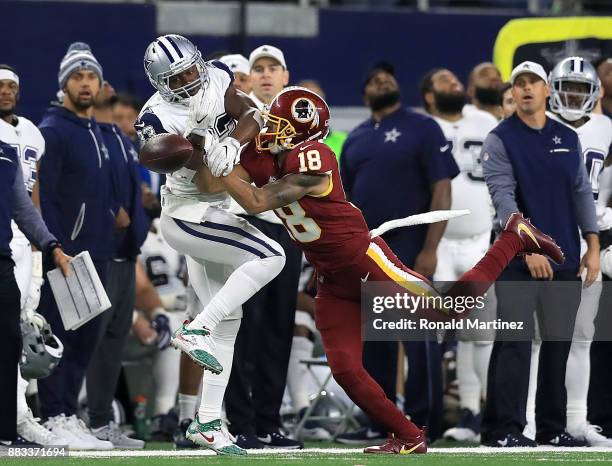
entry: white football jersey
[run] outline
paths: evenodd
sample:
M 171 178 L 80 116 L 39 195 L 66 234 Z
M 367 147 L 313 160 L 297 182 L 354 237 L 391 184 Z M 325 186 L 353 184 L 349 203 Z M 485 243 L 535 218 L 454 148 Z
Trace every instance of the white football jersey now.
M 139 259 L 143 264 L 148 276 L 165 305 L 168 301 L 173 303 L 168 310 L 184 310 L 186 306 L 186 288 L 181 277 L 184 275 L 186 266 L 184 257 L 169 246 L 160 233 L 155 233 L 150 231 L 144 243 L 141 248 L 141 253 Z
M 600 191 L 601 173 L 604 167 L 604 162 L 610 151 L 612 142 L 612 121 L 606 115 L 591 113 L 588 121 L 578 128 L 575 128 L 563 120 L 557 115 L 551 112 L 546 112 L 548 116 L 576 131 L 579 137 L 582 150 L 583 159 L 586 166 L 594 195 L 596 200 Z
M 176 171 L 166 176 L 166 184 L 161 188 L 162 198 L 162 209 L 166 215 L 198 224 L 209 205 L 221 206 L 225 208 L 229 205 L 229 197 L 228 193 L 208 194 L 201 193 L 193 182 L 180 171 Z M 148 139 L 156 134 L 169 133 L 185 135 L 189 117 L 189 102 L 171 103 L 164 100 L 159 93 L 155 93 L 144 106 L 135 125 L 140 139 L 143 143 Z M 200 100 L 206 107 L 204 120 L 198 121 L 198 127 L 212 127 L 220 141 L 232 132 L 236 125 L 236 121 L 225 112 L 225 93 L 232 80 L 231 73 L 224 65 L 217 62 L 207 62 L 206 67 L 209 79 L 208 84 Z
M 487 119 L 492 123 L 496 125 L 499 123 L 495 116 L 488 112 L 480 109 L 472 104 L 466 104 L 463 108 L 462 113 L 464 117 L 470 117 L 475 115 L 477 116 L 479 115 Z
M 21 161 L 21 165 L 26 188 L 31 193 L 37 177 L 37 162 L 41 157 L 45 150 L 45 142 L 43 137 L 38 128 L 29 120 L 23 117 L 17 117 L 17 125 L 8 124 L 5 120 L 0 119 L 0 140 L 14 147 Z M 13 239 L 24 239 L 25 237 L 19 229 L 14 221 L 12 221 Z
M 433 117 L 440 126 L 448 142 L 451 146 L 453 155 L 461 173 L 452 180 L 452 202 L 451 209 L 470 209 L 471 215 L 449 220 L 444 235 L 448 239 L 463 239 L 484 233 L 491 230 L 493 213 L 491 200 L 484 180 L 482 163 L 480 157 L 481 148 L 488 133 L 497 125 L 496 121 L 483 115 L 484 112 L 479 111 L 470 114 L 455 122 L 444 120 L 438 117 Z

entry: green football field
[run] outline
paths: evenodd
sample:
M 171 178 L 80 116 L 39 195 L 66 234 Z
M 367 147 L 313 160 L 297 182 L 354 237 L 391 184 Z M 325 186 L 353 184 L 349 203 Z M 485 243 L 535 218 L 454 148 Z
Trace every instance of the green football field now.
M 1 458 L 0 462 L 3 466 L 16 465 L 22 466 L 47 464 L 52 465 L 91 466 L 155 466 L 174 465 L 178 466 L 198 464 L 207 465 L 237 465 L 258 464 L 262 466 L 291 465 L 306 465 L 310 466 L 331 465 L 384 465 L 408 462 L 412 464 L 443 466 L 493 465 L 497 466 L 548 465 L 612 463 L 612 449 L 593 450 L 588 448 L 572 449 L 557 449 L 541 447 L 534 449 L 497 449 L 474 447 L 461 447 L 455 443 L 451 449 L 445 443 L 439 443 L 426 455 L 365 455 L 357 448 L 339 448 L 339 444 L 327 443 L 308 443 L 305 450 L 297 451 L 261 450 L 244 457 L 219 457 L 206 450 L 186 451 L 175 451 L 170 443 L 149 443 L 145 450 L 135 451 L 89 452 L 70 452 L 69 457 L 55 458 Z

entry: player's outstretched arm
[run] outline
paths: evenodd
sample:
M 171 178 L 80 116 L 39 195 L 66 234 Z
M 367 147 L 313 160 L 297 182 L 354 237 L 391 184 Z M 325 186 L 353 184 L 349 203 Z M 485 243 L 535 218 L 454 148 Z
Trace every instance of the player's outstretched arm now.
M 229 115 L 237 120 L 237 126 L 229 136 L 238 141 L 241 146 L 252 140 L 261 130 L 264 124 L 261 113 L 253 101 L 244 93 L 238 90 L 231 83 L 225 93 L 225 107 L 226 111 Z
M 293 174 L 286 176 L 279 180 L 268 184 L 262 188 L 258 188 L 241 179 L 236 173 L 232 172 L 229 176 L 221 178 L 229 194 L 251 215 L 285 206 L 302 198 L 307 195 L 316 195 L 321 194 L 327 190 L 329 185 L 329 177 L 325 175 L 311 175 Z

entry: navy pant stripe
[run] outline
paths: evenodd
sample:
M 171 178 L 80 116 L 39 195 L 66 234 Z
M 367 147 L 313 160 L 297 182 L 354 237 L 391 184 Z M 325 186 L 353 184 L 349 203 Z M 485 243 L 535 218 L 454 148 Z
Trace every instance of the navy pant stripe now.
M 202 226 L 209 228 L 238 234 L 255 242 L 263 246 L 271 252 L 272 254 L 280 256 L 281 254 L 274 249 L 267 243 L 263 240 L 245 231 L 238 227 L 231 226 L 208 221 L 206 221 L 201 223 Z
M 239 248 L 251 253 L 257 256 L 261 259 L 268 257 L 263 253 L 254 248 L 231 239 L 210 235 L 203 233 L 193 229 L 188 226 L 183 222 L 177 219 L 173 219 L 179 228 L 180 228 L 187 233 L 194 236 L 211 241 L 220 243 Z

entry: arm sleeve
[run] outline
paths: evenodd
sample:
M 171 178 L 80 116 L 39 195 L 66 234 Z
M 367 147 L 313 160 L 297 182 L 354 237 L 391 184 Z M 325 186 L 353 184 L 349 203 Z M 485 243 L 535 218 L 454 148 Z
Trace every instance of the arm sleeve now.
M 442 131 L 438 124 L 433 119 L 429 118 L 424 123 L 422 150 L 420 151 L 421 163 L 424 168 L 429 183 L 432 184 L 443 179 L 451 179 L 459 174 L 459 169 L 453 156 L 451 148 Z
M 582 161 L 582 156 L 580 155 L 579 159 L 580 161 L 574 187 L 573 196 L 573 200 L 578 222 L 583 235 L 590 233 L 598 233 L 597 217 L 594 200 L 593 199 L 592 188 L 585 165 Z M 582 154 L 580 144 L 578 141 L 578 154 Z
M 20 164 L 17 164 L 17 171 L 14 184 L 12 188 L 13 204 L 13 217 L 18 226 L 24 233 L 30 242 L 34 244 L 39 250 L 46 250 L 50 244 L 58 241 L 49 231 L 40 214 L 32 202 L 24 185 L 23 176 Z
M 214 66 L 219 69 L 225 71 L 229 77 L 230 81 L 228 85 L 234 82 L 234 77 L 233 73 L 229 68 L 227 65 L 220 61 L 216 60 L 215 60 L 211 62 L 213 66 Z
M 41 210 L 46 224 L 50 231 L 57 237 L 60 242 L 65 242 L 66 239 L 63 234 L 63 229 L 61 225 L 60 204 L 58 194 L 63 164 L 64 148 L 60 137 L 52 128 L 44 127 L 40 129 L 45 141 L 45 154 L 41 157 L 38 175 L 39 183 Z
M 512 213 L 519 211 L 515 196 L 516 181 L 512 166 L 503 144 L 499 137 L 492 133 L 489 133 L 484 142 L 481 153 L 481 159 L 483 163 L 484 177 L 496 211 L 502 226 L 506 224 L 507 220 Z

